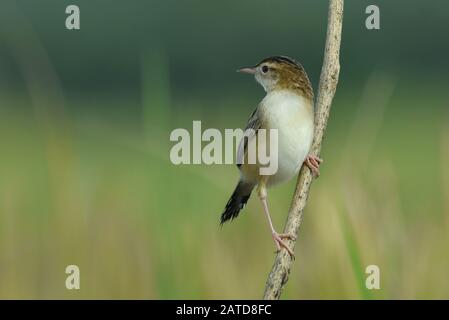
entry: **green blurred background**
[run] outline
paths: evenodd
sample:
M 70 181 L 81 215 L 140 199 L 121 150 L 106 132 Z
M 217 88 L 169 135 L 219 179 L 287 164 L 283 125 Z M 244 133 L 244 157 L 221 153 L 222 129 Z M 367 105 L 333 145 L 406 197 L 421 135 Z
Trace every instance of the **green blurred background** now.
M 321 68 L 327 20 L 327 1 L 297 0 L 206 1 L 202 0 L 167 1 L 53 0 L 0 0 L 0 298 L 137 298 L 141 299 L 260 298 L 274 258 L 274 247 L 259 203 L 254 197 L 236 221 L 219 229 L 219 217 L 237 181 L 238 171 L 233 165 L 174 165 L 169 160 L 169 134 L 175 127 L 191 129 L 193 120 L 201 120 L 203 128 L 242 128 L 257 102 L 263 97 L 263 90 L 249 77 L 234 73 L 236 68 L 252 64 L 269 55 L 290 55 L 303 63 L 316 89 Z M 322 176 L 313 185 L 297 245 L 297 256 L 283 298 L 338 298 L 371 299 L 449 298 L 449 166 L 449 38 L 449 3 L 445 1 L 373 1 L 347 0 L 345 8 L 340 80 L 323 149 Z M 270 190 L 269 202 L 277 229 L 283 228 L 295 181 Z M 381 267 L 381 290 L 368 291 L 365 287 L 365 267 L 373 263 Z M 365 29 L 365 7 L 376 3 L 381 9 L 381 30 L 369 31 Z M 81 31 L 65 30 L 65 7 L 70 4 L 80 5 Z M 65 288 L 65 268 L 74 263 L 81 269 L 81 289 L 70 291 Z

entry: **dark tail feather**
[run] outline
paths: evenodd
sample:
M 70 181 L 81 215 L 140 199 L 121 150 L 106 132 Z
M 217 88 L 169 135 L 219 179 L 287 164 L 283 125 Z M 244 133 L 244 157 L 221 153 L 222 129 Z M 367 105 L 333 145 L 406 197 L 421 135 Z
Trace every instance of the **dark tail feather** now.
M 232 220 L 237 217 L 241 209 L 244 207 L 248 200 L 255 185 L 239 181 L 236 188 L 230 198 L 226 205 L 225 209 L 221 216 L 221 225 L 227 221 Z

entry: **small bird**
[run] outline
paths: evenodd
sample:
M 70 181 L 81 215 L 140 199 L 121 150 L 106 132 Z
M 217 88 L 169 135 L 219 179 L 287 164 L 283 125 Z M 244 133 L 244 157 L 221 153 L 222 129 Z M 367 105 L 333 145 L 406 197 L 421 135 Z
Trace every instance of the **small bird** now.
M 303 163 L 307 165 L 315 176 L 319 176 L 319 168 L 322 161 L 319 157 L 309 154 L 314 134 L 314 96 L 312 87 L 307 74 L 301 64 L 288 57 L 282 56 L 273 56 L 263 60 L 255 66 L 242 68 L 236 71 L 254 75 L 256 80 L 266 90 L 266 95 L 250 116 L 245 130 L 252 129 L 255 134 L 239 142 L 245 156 L 249 145 L 259 137 L 258 129 L 277 129 L 278 135 L 278 169 L 273 175 L 261 175 L 259 170 L 262 165 L 258 162 L 237 164 L 241 174 L 239 181 L 221 216 L 221 225 L 227 221 L 235 219 L 247 202 L 253 189 L 257 186 L 257 193 L 268 221 L 272 236 L 278 252 L 282 248 L 286 249 L 290 255 L 294 256 L 293 252 L 283 240 L 288 239 L 294 239 L 294 235 L 277 233 L 274 228 L 267 204 L 267 188 L 289 180 L 298 173 Z

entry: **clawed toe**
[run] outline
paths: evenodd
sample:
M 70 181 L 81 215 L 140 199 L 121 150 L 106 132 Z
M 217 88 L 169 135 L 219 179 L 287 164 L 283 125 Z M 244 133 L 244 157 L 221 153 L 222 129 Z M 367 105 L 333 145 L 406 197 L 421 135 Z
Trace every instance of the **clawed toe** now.
M 319 177 L 320 173 L 319 169 L 320 165 L 323 161 L 324 160 L 318 157 L 319 156 L 312 155 L 308 155 L 305 160 L 305 163 L 309 168 L 312 172 L 312 173 L 315 177 Z
M 278 236 L 282 239 L 283 239 L 294 240 L 292 241 L 296 240 L 296 236 L 292 234 L 278 234 Z
M 287 251 L 294 260 L 294 254 L 293 252 L 289 247 L 282 239 L 286 239 L 293 240 L 295 239 L 295 236 L 288 234 L 281 234 L 273 233 L 273 239 L 277 248 L 278 253 L 281 249 L 282 248 L 286 249 Z

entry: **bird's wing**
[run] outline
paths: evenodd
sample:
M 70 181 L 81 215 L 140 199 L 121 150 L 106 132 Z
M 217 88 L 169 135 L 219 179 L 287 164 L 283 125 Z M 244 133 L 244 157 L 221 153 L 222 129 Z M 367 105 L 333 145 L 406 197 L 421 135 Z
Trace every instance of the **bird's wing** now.
M 250 116 L 247 124 L 245 128 L 243 137 L 240 141 L 237 154 L 237 166 L 240 167 L 244 160 L 245 155 L 247 151 L 248 142 L 256 136 L 257 132 L 261 127 L 261 121 L 259 107 L 256 107 Z

